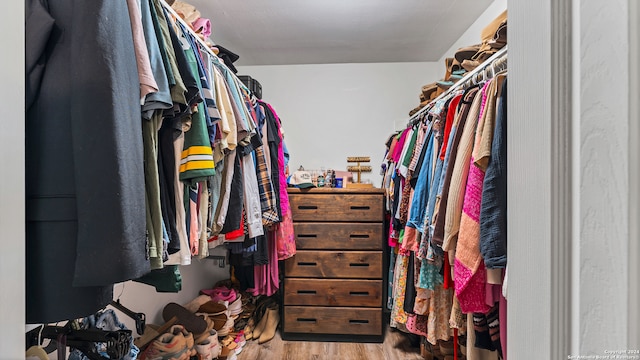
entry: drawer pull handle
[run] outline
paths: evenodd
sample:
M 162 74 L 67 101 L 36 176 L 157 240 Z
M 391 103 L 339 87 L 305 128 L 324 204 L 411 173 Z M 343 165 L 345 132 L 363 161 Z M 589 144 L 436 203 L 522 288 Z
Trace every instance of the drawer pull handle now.
M 317 235 L 315 234 L 298 234 L 298 237 L 301 238 L 317 238 Z
M 353 210 L 370 210 L 370 206 L 350 206 L 350 209 Z
M 314 318 L 297 318 L 298 323 L 299 322 L 308 323 L 315 323 L 318 321 Z
M 352 324 L 368 324 L 369 322 L 369 320 L 349 320 L 349 323 Z
M 298 266 L 315 266 L 318 264 L 315 262 L 298 262 Z
M 352 296 L 368 296 L 369 294 L 369 292 L 367 291 L 360 291 L 362 292 L 355 291 L 351 291 L 349 294 Z
M 298 209 L 303 210 L 317 210 L 318 208 L 317 206 L 313 205 L 300 205 L 299 204 Z
M 369 267 L 369 263 L 350 263 L 349 266 L 354 267 Z
M 361 238 L 363 239 L 371 237 L 367 234 L 352 234 L 351 233 L 350 238 Z
M 318 293 L 314 290 L 298 290 L 297 292 L 298 294 L 309 295 L 314 295 Z

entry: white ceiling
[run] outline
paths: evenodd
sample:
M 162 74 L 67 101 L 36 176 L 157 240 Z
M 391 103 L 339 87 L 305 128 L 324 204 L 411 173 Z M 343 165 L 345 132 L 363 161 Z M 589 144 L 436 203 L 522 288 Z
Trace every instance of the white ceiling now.
M 438 60 L 447 49 L 452 45 L 494 0 L 238 0 L 185 0 L 197 7 L 203 17 L 211 19 L 213 32 L 211 39 L 241 56 L 236 65 L 320 64 L 325 63 L 417 62 Z

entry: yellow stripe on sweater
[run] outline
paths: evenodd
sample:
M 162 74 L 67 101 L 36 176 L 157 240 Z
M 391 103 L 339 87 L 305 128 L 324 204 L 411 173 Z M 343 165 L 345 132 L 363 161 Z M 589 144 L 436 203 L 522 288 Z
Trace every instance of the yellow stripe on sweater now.
M 212 161 L 190 161 L 180 166 L 180 172 L 183 172 L 191 170 L 215 169 L 214 162 Z
M 213 152 L 211 147 L 209 146 L 190 146 L 190 147 L 182 151 L 182 158 L 185 158 L 190 155 L 211 155 Z

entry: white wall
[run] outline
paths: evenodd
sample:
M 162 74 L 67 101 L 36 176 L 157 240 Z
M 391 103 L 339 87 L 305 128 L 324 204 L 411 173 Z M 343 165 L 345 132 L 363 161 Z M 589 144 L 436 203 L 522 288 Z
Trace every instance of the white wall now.
M 308 169 L 328 168 L 346 170 L 348 156 L 370 156 L 373 172 L 362 177 L 370 180 L 379 188 L 381 179 L 379 170 L 385 148 L 384 143 L 393 131 L 395 122 L 406 122 L 410 110 L 419 105 L 419 95 L 422 85 L 435 81 L 442 76 L 438 63 L 418 63 L 334 64 L 310 65 L 254 66 L 239 67 L 239 73 L 255 77 L 262 85 L 264 100 L 272 104 L 282 119 L 286 140 L 291 156 L 290 170 L 294 171 L 301 165 Z
M 24 286 L 25 276 L 24 260 L 25 252 L 24 240 L 25 236 L 24 221 L 25 206 L 24 201 L 24 122 L 25 118 L 24 107 L 24 5 L 22 1 L 3 2 L 3 10 L 0 16 L 0 33 L 6 34 L 0 38 L 0 47 L 11 50 L 11 56 L 2 56 L 0 74 L 5 86 L 0 86 L 1 117 L 3 129 L 0 134 L 0 242 L 2 249 L 0 253 L 0 318 L 2 322 L 0 329 L 0 359 L 23 359 L 25 342 L 24 336 L 25 298 Z
M 444 62 L 445 58 L 452 57 L 459 48 L 480 43 L 480 35 L 482 30 L 493 20 L 505 10 L 507 9 L 507 0 L 494 0 L 494 1 L 465 32 L 458 40 L 454 42 L 451 46 L 442 56 L 439 61 L 439 62 L 444 70 Z

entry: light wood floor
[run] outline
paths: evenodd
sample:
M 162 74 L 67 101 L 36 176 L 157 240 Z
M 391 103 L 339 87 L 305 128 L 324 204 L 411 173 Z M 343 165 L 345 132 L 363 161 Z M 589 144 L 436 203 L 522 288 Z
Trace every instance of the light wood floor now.
M 346 360 L 422 360 L 419 347 L 412 347 L 409 340 L 405 335 L 398 331 L 387 329 L 384 343 L 359 343 L 325 342 L 287 341 L 282 340 L 279 333 L 270 341 L 261 345 L 256 341 L 252 340 L 248 341 L 237 360 L 323 360 L 327 359 Z

